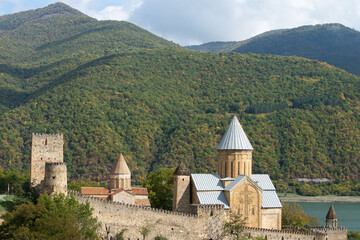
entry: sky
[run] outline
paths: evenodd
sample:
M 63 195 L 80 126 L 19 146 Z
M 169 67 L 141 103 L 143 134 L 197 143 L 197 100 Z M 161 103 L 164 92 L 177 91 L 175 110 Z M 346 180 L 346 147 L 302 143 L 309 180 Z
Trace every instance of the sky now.
M 360 30 L 360 0 L 354 0 L 59 0 L 86 14 L 99 20 L 123 20 L 131 22 L 159 36 L 172 41 L 181 45 L 194 45 L 214 41 L 237 41 L 244 40 L 269 30 L 298 27 L 305 25 L 311 25 L 327 23 L 340 23 L 348 27 Z M 44 0 L 0 0 L 0 15 L 44 7 L 48 5 L 60 1 Z

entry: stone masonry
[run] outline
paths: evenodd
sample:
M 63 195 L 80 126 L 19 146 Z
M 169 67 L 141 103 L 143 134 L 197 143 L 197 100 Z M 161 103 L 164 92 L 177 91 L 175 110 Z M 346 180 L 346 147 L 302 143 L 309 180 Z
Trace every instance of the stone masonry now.
M 42 134 L 33 133 L 32 136 L 31 161 L 31 183 L 33 187 L 38 186 L 45 177 L 45 162 L 63 162 L 63 135 L 61 134 L 52 135 L 46 134 L 42 135 Z

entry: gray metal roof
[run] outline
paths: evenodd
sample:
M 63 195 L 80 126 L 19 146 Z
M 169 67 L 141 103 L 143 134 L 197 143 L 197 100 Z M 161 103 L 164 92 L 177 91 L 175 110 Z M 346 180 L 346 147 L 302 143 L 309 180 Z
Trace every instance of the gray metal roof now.
M 191 177 L 198 192 L 199 191 L 220 191 L 224 189 L 224 188 L 220 180 L 222 178 L 217 174 L 191 174 Z
M 251 179 L 263 190 L 276 190 L 268 174 L 252 174 L 252 178 Z
M 232 181 L 236 179 L 235 178 L 227 177 L 225 178 L 221 178 L 220 180 L 228 181 Z
M 244 175 L 238 175 L 233 182 L 228 185 L 224 190 L 227 191 L 231 191 L 232 187 L 233 188 L 240 182 L 245 178 L 247 177 Z
M 218 146 L 217 147 L 218 150 L 223 150 L 227 149 L 232 150 L 253 150 L 253 148 L 245 133 L 236 116 L 234 116 L 234 117 L 229 125 L 229 126 L 222 138 Z
M 226 198 L 225 194 L 222 192 L 198 192 L 197 194 L 200 204 L 223 204 L 225 209 L 229 209 L 230 207 Z
M 281 208 L 282 206 L 282 205 L 275 191 L 263 191 L 262 196 L 262 208 Z

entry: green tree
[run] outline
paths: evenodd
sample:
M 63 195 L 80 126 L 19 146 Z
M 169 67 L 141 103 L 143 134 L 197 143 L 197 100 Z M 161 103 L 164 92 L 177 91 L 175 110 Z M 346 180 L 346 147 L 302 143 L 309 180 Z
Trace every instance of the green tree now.
M 120 232 L 115 235 L 116 239 L 119 240 L 124 240 L 124 233 L 129 229 L 122 229 Z
M 285 226 L 301 227 L 310 226 L 315 226 L 319 225 L 318 220 L 317 218 L 307 215 L 303 210 L 300 204 L 296 203 L 291 203 L 293 204 L 287 203 L 283 203 L 282 214 L 282 225 Z
M 230 220 L 225 222 L 223 229 L 223 233 L 226 235 L 230 235 L 234 240 L 238 240 L 243 238 L 245 235 L 245 228 L 244 230 L 245 224 L 245 220 L 237 216 L 231 216 Z
M 151 173 L 146 178 L 141 180 L 142 186 L 147 188 L 149 192 L 149 199 L 152 207 L 165 209 L 170 210 L 172 209 L 172 203 L 173 189 L 174 181 L 173 177 L 174 169 L 163 168 Z
M 360 233 L 358 232 L 349 231 L 348 236 L 348 240 L 360 240 Z
M 3 239 L 84 239 L 98 239 L 97 231 L 100 226 L 97 221 L 97 219 L 92 217 L 92 210 L 89 204 L 81 204 L 77 202 L 74 196 L 67 197 L 63 194 L 55 195 L 51 197 L 45 195 L 41 195 L 37 204 L 31 203 L 24 204 L 17 206 L 13 212 L 4 214 L 3 216 L 4 222 L 0 227 L 0 238 Z
M 76 180 L 72 180 L 68 185 L 68 189 L 71 190 L 80 192 L 82 186 L 83 187 L 100 187 L 101 185 L 100 183 L 92 181 L 89 179 L 88 178 L 85 182 L 83 179 L 80 179 Z
M 144 225 L 142 226 L 141 226 L 139 231 L 143 238 L 143 240 L 146 240 L 146 237 L 150 234 L 151 230 L 151 227 L 148 225 Z

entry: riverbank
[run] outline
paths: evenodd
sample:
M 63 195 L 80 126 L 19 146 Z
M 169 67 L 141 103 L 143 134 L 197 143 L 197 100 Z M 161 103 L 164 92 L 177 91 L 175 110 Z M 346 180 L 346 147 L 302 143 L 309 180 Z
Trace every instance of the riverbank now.
M 334 195 L 320 196 L 303 196 L 295 194 L 289 193 L 286 194 L 282 193 L 278 193 L 279 199 L 283 202 L 345 202 L 356 203 L 360 203 L 360 196 L 338 196 Z

